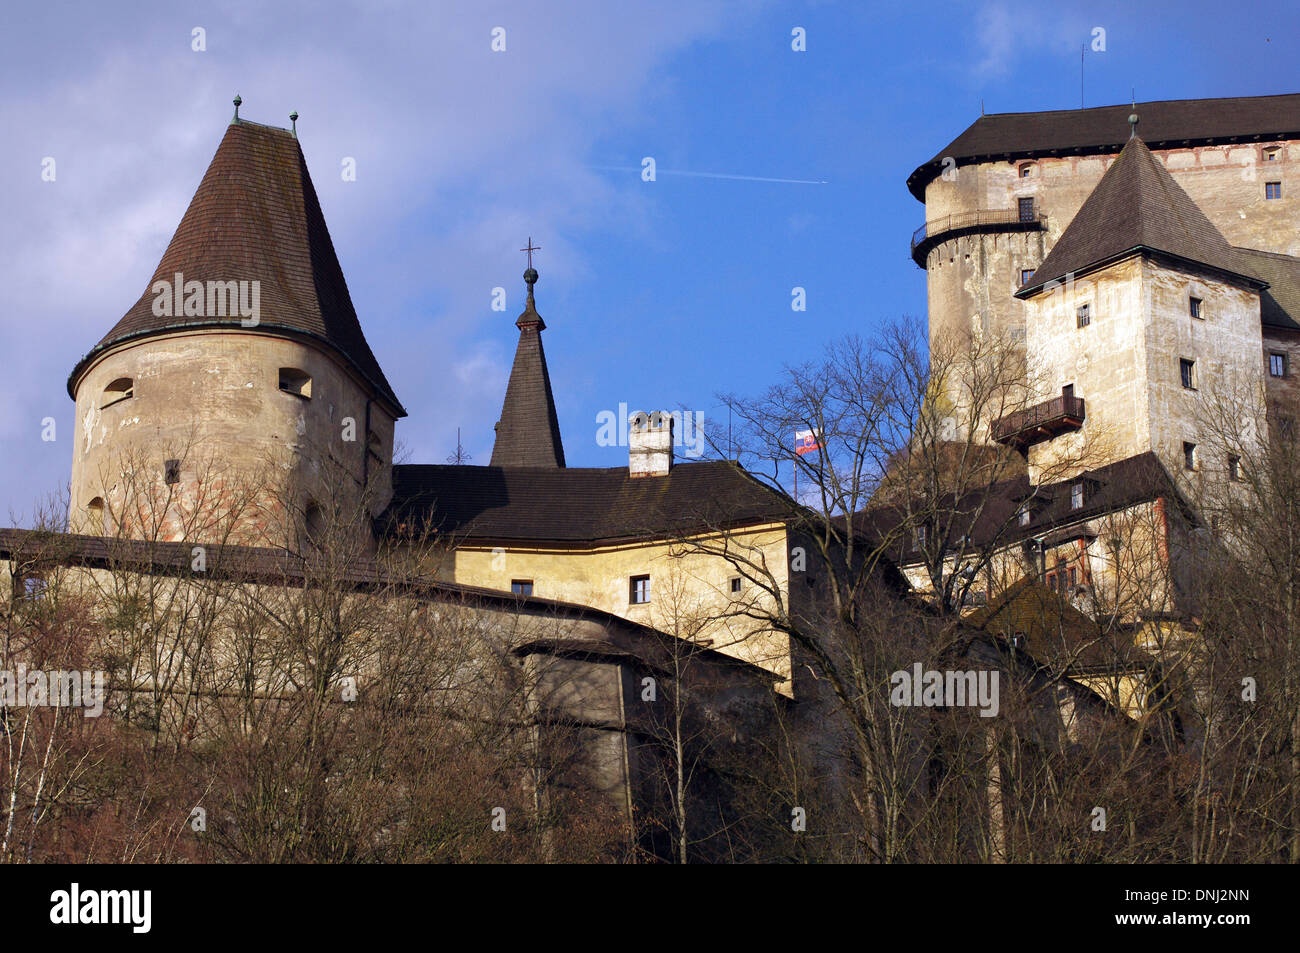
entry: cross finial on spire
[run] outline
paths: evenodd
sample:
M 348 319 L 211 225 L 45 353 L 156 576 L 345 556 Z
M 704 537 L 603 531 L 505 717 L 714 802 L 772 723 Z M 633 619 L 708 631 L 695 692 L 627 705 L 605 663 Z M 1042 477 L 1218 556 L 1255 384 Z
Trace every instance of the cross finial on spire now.
M 523 277 L 528 286 L 528 297 L 531 302 L 533 295 L 533 287 L 538 279 L 538 274 L 533 265 L 532 258 L 533 252 L 541 250 L 541 246 L 533 246 L 531 236 L 529 236 L 527 246 L 520 250 L 527 253 L 527 267 Z

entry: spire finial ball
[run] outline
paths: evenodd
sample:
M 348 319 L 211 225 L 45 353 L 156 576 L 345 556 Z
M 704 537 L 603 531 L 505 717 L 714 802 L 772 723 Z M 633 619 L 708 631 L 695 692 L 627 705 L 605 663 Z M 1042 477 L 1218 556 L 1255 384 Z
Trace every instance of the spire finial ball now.
M 537 270 L 531 267 L 525 270 L 523 275 L 525 282 L 531 286 L 537 282 L 539 276 Z

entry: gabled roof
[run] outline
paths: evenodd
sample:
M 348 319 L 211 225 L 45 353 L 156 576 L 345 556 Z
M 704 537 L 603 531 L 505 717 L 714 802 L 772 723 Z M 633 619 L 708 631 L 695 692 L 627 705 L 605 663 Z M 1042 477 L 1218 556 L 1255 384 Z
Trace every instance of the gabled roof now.
M 490 464 L 494 467 L 565 467 L 564 453 L 541 336 L 545 323 L 535 309 L 533 282 L 530 282 L 526 306 L 516 322 L 520 335 L 500 418 L 495 426 L 496 436 Z M 535 282 L 537 272 L 529 270 Z
M 627 468 L 583 468 L 428 465 L 394 465 L 393 470 L 393 499 L 383 519 L 388 531 L 422 533 L 426 528 L 462 540 L 525 540 L 571 545 L 665 538 L 691 532 L 783 520 L 790 515 L 789 503 L 730 461 L 705 461 L 677 464 L 664 476 L 631 478 Z
M 259 331 L 308 338 L 333 350 L 349 364 L 400 417 L 406 415 L 364 337 L 296 135 L 286 130 L 241 120 L 231 123 L 145 291 L 123 317 L 74 368 L 67 385 L 74 398 L 77 379 L 92 359 L 108 347 L 127 340 L 202 327 L 239 326 L 240 316 L 155 316 L 153 284 L 158 281 L 174 282 L 178 272 L 189 282 L 259 281 Z
M 1061 281 L 1068 275 L 1079 276 L 1139 252 L 1155 253 L 1243 280 L 1257 289 L 1267 284 L 1249 275 L 1234 249 L 1138 137 L 1130 139 L 1025 286 L 1015 293 L 1023 299 L 1040 291 L 1048 282 Z
M 1032 158 L 1057 155 L 1112 154 L 1119 152 L 1128 136 L 1127 116 L 1135 110 L 1140 117 L 1142 137 L 1152 149 L 1169 149 L 1218 143 L 1300 138 L 1300 93 L 1269 96 L 1159 101 L 1070 110 L 993 114 L 980 117 L 933 158 L 917 168 L 906 181 L 910 192 L 924 203 L 926 186 L 944 170 L 944 159 L 951 158 L 958 166 L 987 161 Z
M 1261 324 L 1267 328 L 1300 330 L 1300 258 L 1288 255 L 1236 246 L 1235 250 L 1246 269 L 1254 276 L 1268 283 L 1268 289 L 1261 292 Z

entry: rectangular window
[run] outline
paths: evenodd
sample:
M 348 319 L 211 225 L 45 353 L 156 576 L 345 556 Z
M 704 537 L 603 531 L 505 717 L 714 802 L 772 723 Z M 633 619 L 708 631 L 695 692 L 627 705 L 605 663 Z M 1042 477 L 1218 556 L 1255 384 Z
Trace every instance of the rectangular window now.
M 1084 504 L 1084 487 L 1082 483 L 1077 483 L 1072 486 L 1071 493 L 1071 509 L 1081 509 Z
M 1024 222 L 1030 222 L 1034 221 L 1034 200 L 1032 197 L 1018 198 L 1018 209 L 1019 221 Z
M 1180 374 L 1182 386 L 1186 389 L 1196 389 L 1195 380 L 1195 361 L 1187 359 L 1180 359 Z
M 165 461 L 164 474 L 165 484 L 170 485 L 179 483 L 180 479 L 180 459 L 170 459 Z
M 1228 475 L 1231 482 L 1240 482 L 1240 457 L 1231 454 L 1228 458 Z
M 1032 278 L 1034 273 L 1034 269 L 1021 269 L 1020 275 L 1021 285 L 1027 284 Z
M 1073 588 L 1077 583 L 1077 571 L 1075 567 L 1070 567 L 1068 571 L 1068 582 L 1070 587 Z
M 1265 187 L 1266 191 L 1265 199 L 1269 200 L 1280 199 L 1282 196 L 1282 182 L 1268 182 Z
M 629 583 L 629 600 L 631 604 L 644 604 L 650 602 L 650 575 L 645 575 L 630 576 Z
M 1184 442 L 1183 446 L 1184 468 L 1189 471 L 1196 470 L 1196 445 L 1189 442 Z
M 1194 318 L 1201 318 L 1202 316 L 1201 311 L 1202 299 L 1191 295 L 1189 298 L 1189 313 Z
M 534 585 L 533 580 L 516 579 L 511 581 L 511 592 L 517 595 L 528 596 L 533 595 L 533 591 Z
M 1269 352 L 1269 372 L 1271 376 L 1278 377 L 1285 377 L 1287 373 L 1287 355 L 1282 352 Z
M 1273 146 L 1275 147 L 1264 147 L 1262 151 L 1263 155 L 1263 161 L 1268 162 L 1276 162 L 1280 157 L 1280 147 Z
M 1082 304 L 1077 309 L 1077 327 L 1081 328 L 1089 325 L 1091 320 L 1091 313 L 1090 304 Z
M 729 583 L 730 591 L 733 595 L 741 593 L 742 585 L 742 578 L 738 576 L 731 578 Z
M 925 545 L 926 541 L 926 527 L 920 526 L 914 528 L 914 548 L 918 550 L 922 549 Z
M 1020 526 L 1029 526 L 1032 518 L 1031 513 L 1028 507 L 1022 507 L 1019 512 L 1018 517 Z

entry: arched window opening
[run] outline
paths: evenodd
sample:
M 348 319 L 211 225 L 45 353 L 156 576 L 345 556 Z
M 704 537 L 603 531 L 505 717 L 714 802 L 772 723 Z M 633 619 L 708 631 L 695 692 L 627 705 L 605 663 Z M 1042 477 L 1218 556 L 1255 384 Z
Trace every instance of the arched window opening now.
M 96 497 L 87 504 L 87 529 L 89 533 L 105 536 L 110 536 L 106 520 L 107 516 L 105 504 L 102 497 Z
M 312 377 L 300 369 L 282 366 L 279 370 L 279 389 L 283 391 L 305 399 L 310 399 L 312 395 Z
M 115 404 L 133 397 L 133 382 L 131 378 L 123 377 L 113 381 L 104 390 L 101 402 L 101 409 L 105 409 Z

